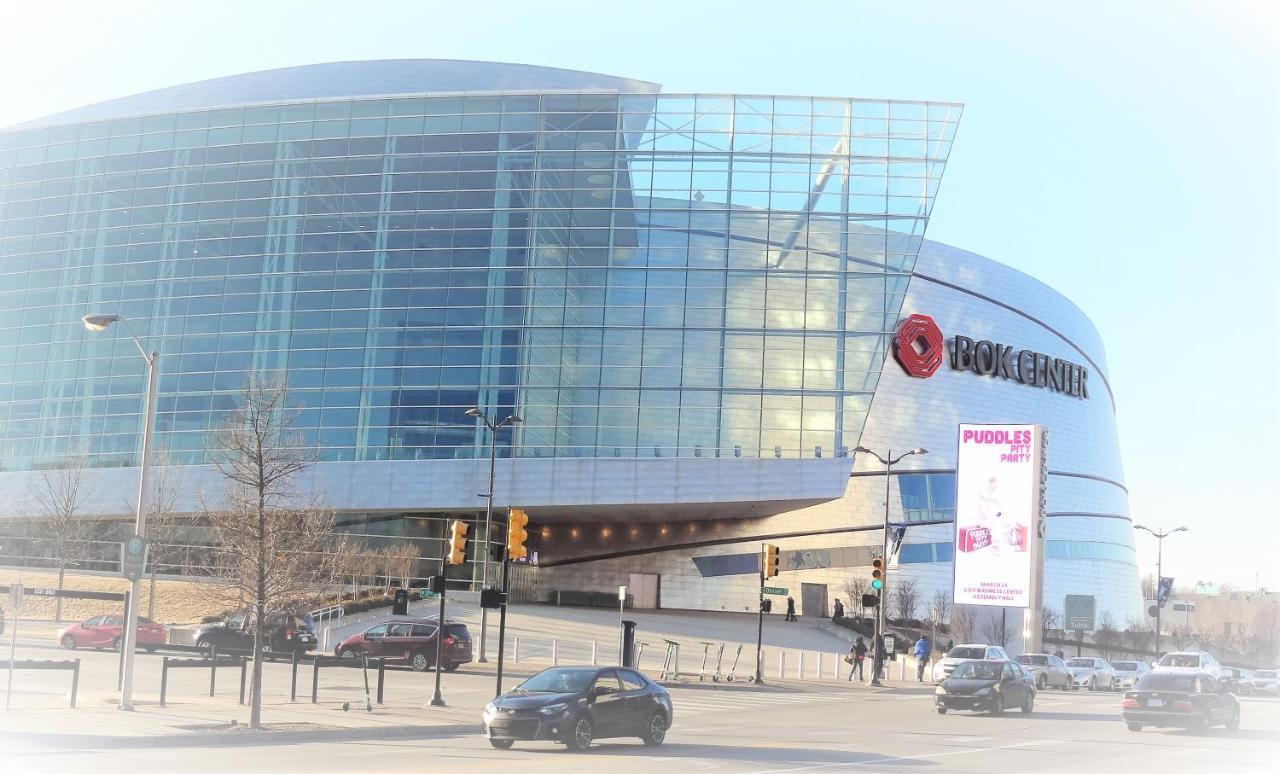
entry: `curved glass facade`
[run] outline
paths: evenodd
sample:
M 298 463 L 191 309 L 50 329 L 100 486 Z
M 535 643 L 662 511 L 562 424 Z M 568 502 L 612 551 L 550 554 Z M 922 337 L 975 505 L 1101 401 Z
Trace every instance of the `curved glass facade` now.
M 78 320 L 86 312 L 119 312 L 161 353 L 156 443 L 177 463 L 204 463 L 210 430 L 223 423 L 249 373 L 283 373 L 307 442 L 323 461 L 464 458 L 487 453 L 485 431 L 462 413 L 472 405 L 525 418 L 519 432 L 500 436 L 500 454 L 527 457 L 832 456 L 857 443 L 961 112 L 954 104 L 756 96 L 575 93 L 557 91 L 303 101 L 178 112 L 0 131 L 0 471 L 52 467 L 81 454 L 98 468 L 137 464 L 145 366 L 125 336 L 86 334 Z

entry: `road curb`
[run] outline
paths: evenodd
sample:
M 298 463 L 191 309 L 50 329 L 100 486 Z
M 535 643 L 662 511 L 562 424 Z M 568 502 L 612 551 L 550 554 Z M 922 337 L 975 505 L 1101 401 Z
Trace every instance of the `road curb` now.
M 20 742 L 23 746 L 36 745 L 64 750 L 75 749 L 127 748 L 132 749 L 225 746 L 250 746 L 295 744 L 313 742 L 367 741 L 445 737 L 483 733 L 481 724 L 436 724 L 432 725 L 402 725 L 368 728 L 323 728 L 311 730 L 270 731 L 233 730 L 200 732 L 188 731 L 148 736 L 123 736 L 80 734 L 40 734 L 5 732 L 0 733 L 0 747 Z

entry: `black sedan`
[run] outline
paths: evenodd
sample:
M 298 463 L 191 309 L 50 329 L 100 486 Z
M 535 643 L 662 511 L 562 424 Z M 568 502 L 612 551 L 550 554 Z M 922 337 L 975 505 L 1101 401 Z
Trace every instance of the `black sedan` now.
M 1231 730 L 1238 730 L 1240 722 L 1240 703 L 1228 686 L 1205 672 L 1174 672 L 1154 671 L 1145 675 L 1132 690 L 1125 693 L 1121 703 L 1123 719 L 1131 731 L 1140 731 L 1146 726 L 1204 729 L 1220 724 Z
M 950 677 L 944 680 L 935 690 L 936 707 L 939 714 L 945 714 L 949 709 L 983 711 L 998 715 L 1006 709 L 1019 708 L 1025 713 L 1032 713 L 1036 694 L 1035 677 L 1014 661 L 996 660 L 972 660 L 963 662 L 956 666 Z
M 647 745 L 661 745 L 672 720 L 672 703 L 667 690 L 635 670 L 621 667 L 556 667 L 539 672 L 485 706 L 482 718 L 486 735 L 494 748 L 508 749 L 517 741 L 549 740 L 564 744 L 571 750 L 586 750 L 595 739 L 611 737 L 638 737 Z

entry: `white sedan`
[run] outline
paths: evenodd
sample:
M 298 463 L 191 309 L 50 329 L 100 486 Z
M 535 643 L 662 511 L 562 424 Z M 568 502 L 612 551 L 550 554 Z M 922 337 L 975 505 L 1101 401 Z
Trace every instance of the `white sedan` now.
M 1071 685 L 1072 689 L 1086 688 L 1091 691 L 1102 690 L 1114 690 L 1117 684 L 1115 670 L 1105 659 L 1093 657 L 1078 657 L 1066 659 L 1066 665 L 1071 675 Z

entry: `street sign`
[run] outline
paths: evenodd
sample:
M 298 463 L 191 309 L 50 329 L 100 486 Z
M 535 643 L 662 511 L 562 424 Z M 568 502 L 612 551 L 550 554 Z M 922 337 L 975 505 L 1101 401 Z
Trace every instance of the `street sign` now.
M 1067 594 L 1064 601 L 1064 629 L 1069 629 L 1093 631 L 1095 627 L 1096 598 L 1092 595 L 1077 595 Z
M 895 653 L 895 635 L 891 633 L 886 633 L 884 636 L 884 646 L 886 654 L 891 654 Z
M 781 587 L 770 587 L 766 586 L 762 588 L 762 592 L 767 595 L 777 595 L 782 596 L 788 594 L 788 589 Z
M 618 597 L 619 601 L 625 603 L 627 592 L 628 587 L 625 585 L 618 585 Z
M 146 556 L 148 545 L 146 540 L 140 536 L 134 534 L 121 544 L 121 557 L 120 561 L 121 573 L 125 578 L 131 581 L 139 581 L 145 573 Z

